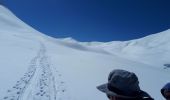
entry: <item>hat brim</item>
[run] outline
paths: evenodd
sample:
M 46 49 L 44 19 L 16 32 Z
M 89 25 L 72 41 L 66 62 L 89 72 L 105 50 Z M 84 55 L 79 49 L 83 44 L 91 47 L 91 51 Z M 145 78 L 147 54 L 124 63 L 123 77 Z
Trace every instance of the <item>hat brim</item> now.
M 97 89 L 101 91 L 102 92 L 103 92 L 110 96 L 114 96 L 126 98 L 133 99 L 137 97 L 133 97 L 121 95 L 118 94 L 113 91 L 110 91 L 108 88 L 108 83 L 104 83 L 106 84 L 103 84 L 99 86 L 97 86 Z
M 114 92 L 109 90 L 107 86 L 107 83 L 106 83 L 104 84 L 103 84 L 99 86 L 97 86 L 97 89 L 100 90 L 100 91 L 105 93 L 111 96 L 118 96 L 118 94 Z

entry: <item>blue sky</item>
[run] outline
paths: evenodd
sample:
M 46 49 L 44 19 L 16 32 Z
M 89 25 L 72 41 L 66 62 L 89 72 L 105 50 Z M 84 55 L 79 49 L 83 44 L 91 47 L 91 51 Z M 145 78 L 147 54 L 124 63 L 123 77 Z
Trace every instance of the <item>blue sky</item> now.
M 147 35 L 159 32 L 166 30 L 170 28 L 170 0 L 3 0 L 3 4 L 7 7 L 21 19 L 25 22 L 41 32 L 51 36 L 59 38 L 64 37 L 72 37 L 77 40 L 82 41 L 105 41 L 120 40 L 122 41 L 140 38 Z

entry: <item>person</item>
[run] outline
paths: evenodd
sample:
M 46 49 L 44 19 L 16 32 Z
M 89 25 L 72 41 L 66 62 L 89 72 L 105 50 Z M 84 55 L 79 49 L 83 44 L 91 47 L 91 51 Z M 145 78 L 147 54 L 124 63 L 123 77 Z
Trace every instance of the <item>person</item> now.
M 101 91 L 102 92 L 106 93 L 106 94 L 109 99 L 110 100 L 154 100 L 149 94 L 144 91 L 140 89 L 139 84 L 138 77 L 132 72 L 131 72 L 124 70 L 120 69 L 116 69 L 112 71 L 111 71 L 108 77 L 108 82 L 99 86 L 97 86 L 97 89 Z
M 161 90 L 161 93 L 166 100 L 170 100 L 170 82 L 168 83 L 164 86 L 163 87 Z

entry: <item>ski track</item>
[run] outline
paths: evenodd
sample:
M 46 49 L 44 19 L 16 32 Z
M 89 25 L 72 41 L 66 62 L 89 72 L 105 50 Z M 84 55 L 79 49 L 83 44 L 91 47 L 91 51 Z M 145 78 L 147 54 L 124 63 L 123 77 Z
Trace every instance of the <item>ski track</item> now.
M 57 71 L 56 68 L 50 66 L 50 63 L 47 61 L 49 60 L 47 56 L 46 55 L 46 49 L 44 45 L 45 44 L 40 43 L 40 49 L 36 57 L 33 58 L 30 62 L 30 63 L 29 67 L 26 73 L 22 76 L 20 80 L 16 82 L 16 83 L 11 89 L 7 90 L 7 95 L 1 100 L 66 100 L 62 98 L 66 90 L 65 85 L 65 81 L 64 83 L 61 79 L 62 74 Z M 69 98 L 65 99 L 68 100 L 69 100 Z

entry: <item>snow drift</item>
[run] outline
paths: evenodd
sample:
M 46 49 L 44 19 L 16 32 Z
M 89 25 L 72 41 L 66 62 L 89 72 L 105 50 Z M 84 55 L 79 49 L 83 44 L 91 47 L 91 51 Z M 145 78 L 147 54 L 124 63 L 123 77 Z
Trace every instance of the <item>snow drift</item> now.
M 103 43 L 101 42 L 79 42 L 71 38 L 62 39 L 58 39 L 47 36 L 39 32 L 27 25 L 19 19 L 12 13 L 6 8 L 0 5 L 0 70 L 0 96 L 1 100 L 107 100 L 106 96 L 102 93 L 97 90 L 96 86 L 101 84 L 107 82 L 107 76 L 110 71 L 114 69 L 123 69 L 135 72 L 139 78 L 141 89 L 145 90 L 153 97 L 157 100 L 162 100 L 163 98 L 160 93 L 160 89 L 170 78 L 169 69 L 164 69 L 164 64 L 169 64 L 170 54 L 170 40 L 169 42 L 170 34 L 170 30 L 165 31 L 160 33 L 151 35 L 140 39 L 127 41 L 115 41 Z

